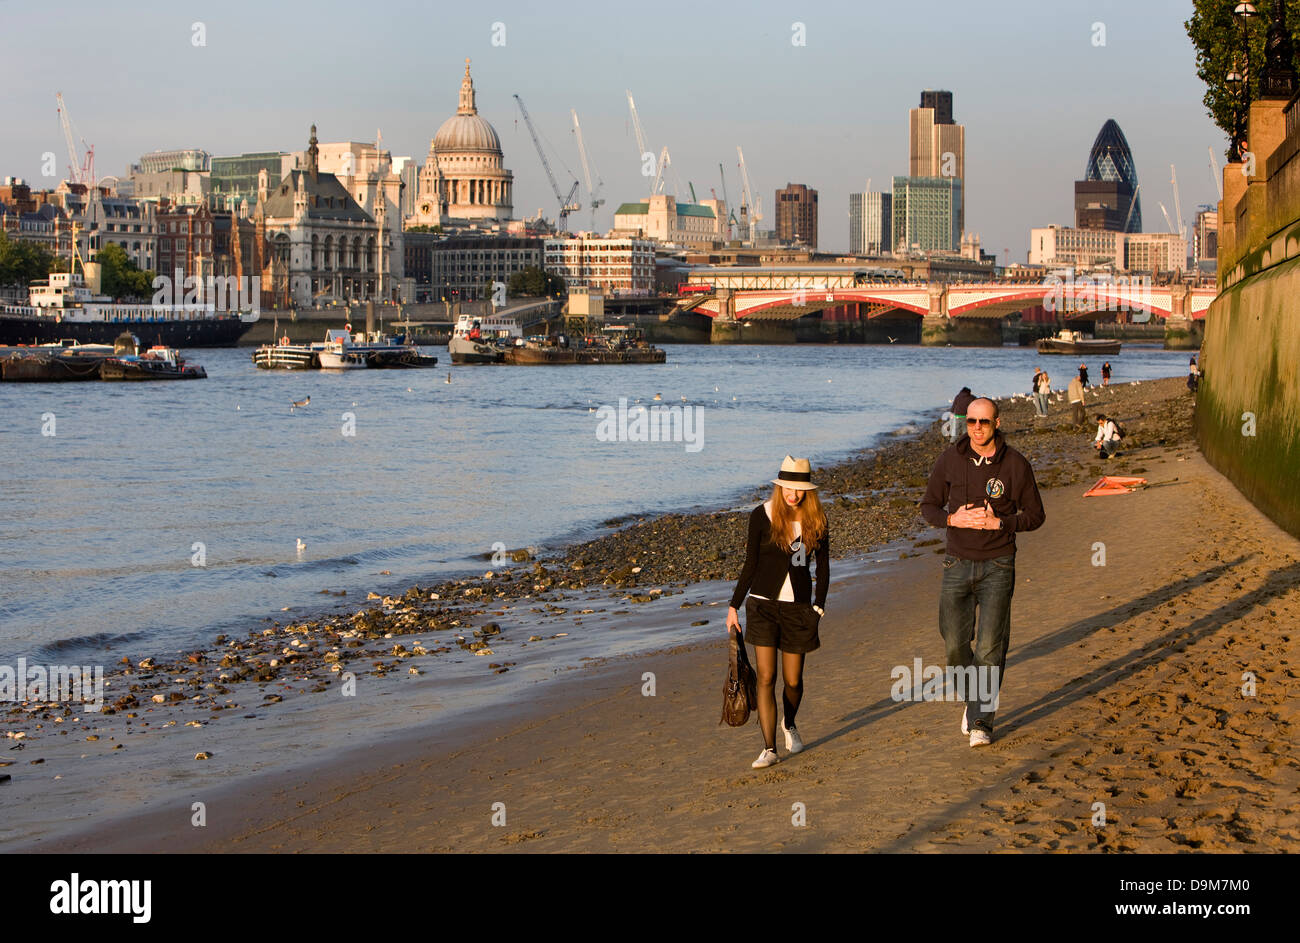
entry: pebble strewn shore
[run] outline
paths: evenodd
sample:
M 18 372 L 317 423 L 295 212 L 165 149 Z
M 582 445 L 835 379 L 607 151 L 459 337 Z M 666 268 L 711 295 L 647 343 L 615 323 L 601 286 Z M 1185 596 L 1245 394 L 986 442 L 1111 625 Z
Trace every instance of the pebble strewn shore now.
M 423 673 L 431 656 L 464 651 L 482 657 L 485 671 L 507 672 L 512 664 L 493 650 L 511 628 L 503 605 L 548 615 L 572 611 L 562 606 L 570 591 L 601 592 L 622 605 L 649 601 L 695 581 L 736 580 L 744 558 L 747 511 L 665 515 L 634 520 L 612 533 L 538 560 L 527 550 L 514 551 L 508 564 L 475 578 L 414 587 L 395 597 L 369 593 L 369 605 L 352 613 L 274 623 L 237 638 L 217 637 L 211 649 L 165 657 L 124 658 L 118 671 L 106 672 L 108 692 L 103 713 L 123 715 L 129 724 L 108 737 L 102 717 L 87 716 L 79 705 L 25 701 L 8 708 L 1 719 L 8 738 L 16 741 L 11 750 L 56 730 L 112 739 L 130 730 L 130 720 L 151 726 L 202 725 L 230 711 L 266 706 L 296 692 L 322 692 L 352 674 Z M 1143 454 L 1151 449 L 1193 444 L 1193 399 L 1179 377 L 1089 390 L 1084 428 L 1071 425 L 1063 394 L 1055 394 L 1046 420 L 1037 418 L 1027 396 L 1001 401 L 1002 428 L 1009 441 L 1033 464 L 1041 488 L 1080 483 L 1106 474 L 1143 474 Z M 945 445 L 938 423 L 814 472 L 832 529 L 832 554 L 839 559 L 868 552 L 919 535 L 913 548 L 931 548 L 941 541 L 920 518 L 918 507 L 930 470 Z M 1128 431 L 1122 454 L 1103 463 L 1092 449 L 1093 414 L 1099 410 L 1123 420 Z M 755 504 L 770 493 L 768 486 L 752 493 Z M 529 635 L 527 642 L 546 642 L 547 636 Z

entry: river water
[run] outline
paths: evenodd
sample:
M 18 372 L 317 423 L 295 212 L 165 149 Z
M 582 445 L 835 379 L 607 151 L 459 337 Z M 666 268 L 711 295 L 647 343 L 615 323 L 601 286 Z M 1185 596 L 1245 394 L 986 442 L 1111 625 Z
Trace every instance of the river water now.
M 190 352 L 209 372 L 205 382 L 0 384 L 0 466 L 5 512 L 0 520 L 0 664 L 22 655 L 38 661 L 92 659 L 128 640 L 132 649 L 172 650 L 209 643 L 217 632 L 244 633 L 264 616 L 314 603 L 325 588 L 357 594 L 488 569 L 493 548 L 552 547 L 599 532 L 613 519 L 636 514 L 730 505 L 774 476 L 786 452 L 826 465 L 944 407 L 962 385 L 996 396 L 1027 392 L 1035 365 L 1044 365 L 1063 389 L 1079 359 L 1038 356 L 1032 349 L 926 348 L 911 346 L 681 346 L 669 346 L 667 364 L 619 367 L 451 367 L 429 370 L 284 373 L 258 370 L 242 348 Z M 1130 346 L 1111 360 L 1115 382 L 1184 374 L 1188 354 Z M 637 441 L 636 410 L 657 405 L 690 406 L 689 441 Z M 601 421 L 618 408 L 624 398 L 628 421 Z M 1088 361 L 1093 381 L 1100 382 L 1101 358 Z M 291 410 L 291 402 L 311 396 L 309 406 Z

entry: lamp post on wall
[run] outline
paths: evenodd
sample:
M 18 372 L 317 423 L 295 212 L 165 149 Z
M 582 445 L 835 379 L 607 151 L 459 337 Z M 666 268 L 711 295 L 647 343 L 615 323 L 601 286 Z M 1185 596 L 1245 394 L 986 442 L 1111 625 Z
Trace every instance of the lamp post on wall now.
M 1230 160 L 1234 163 L 1241 163 L 1248 148 L 1247 139 L 1247 124 L 1250 102 L 1249 26 L 1251 18 L 1258 15 L 1254 5 L 1248 2 L 1237 2 L 1233 9 L 1233 15 L 1241 21 L 1241 33 L 1242 53 L 1241 58 L 1225 78 L 1229 85 L 1239 89 L 1240 100 L 1235 113 L 1233 138 L 1230 151 Z

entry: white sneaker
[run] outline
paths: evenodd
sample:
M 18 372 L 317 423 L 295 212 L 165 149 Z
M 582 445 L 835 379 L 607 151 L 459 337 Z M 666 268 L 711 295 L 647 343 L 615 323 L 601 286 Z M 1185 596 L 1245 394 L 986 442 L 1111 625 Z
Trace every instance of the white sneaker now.
M 804 746 L 796 727 L 785 727 L 783 723 L 782 728 L 784 733 L 786 750 L 790 754 L 795 754 L 801 752 Z
M 967 736 L 970 732 L 968 725 L 968 707 L 964 708 L 963 717 L 961 723 L 961 733 Z
M 975 728 L 970 733 L 969 746 L 974 747 L 991 744 L 991 737 L 989 733 L 979 728 Z
M 775 750 L 765 748 L 751 765 L 756 769 L 768 767 L 777 763 L 779 758 Z

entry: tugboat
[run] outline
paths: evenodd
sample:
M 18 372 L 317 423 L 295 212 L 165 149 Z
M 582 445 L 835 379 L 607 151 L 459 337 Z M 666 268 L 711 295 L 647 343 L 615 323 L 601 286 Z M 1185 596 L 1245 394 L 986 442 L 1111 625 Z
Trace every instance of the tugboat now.
M 318 352 L 319 365 L 321 369 L 365 369 L 368 365 L 366 355 L 350 346 L 350 334 L 345 330 L 327 330 L 324 346 Z
M 129 381 L 182 380 L 206 378 L 207 374 L 202 366 L 186 362 L 176 349 L 155 344 L 142 354 L 137 354 L 138 342 L 131 334 L 120 335 L 116 344 L 117 352 L 103 361 L 100 370 L 100 378 L 106 381 L 122 380 Z
M 477 316 L 461 314 L 458 319 L 448 346 L 453 363 L 459 364 L 482 363 L 500 363 L 504 361 L 506 349 L 524 336 L 515 318 L 503 316 Z
M 1038 339 L 1036 346 L 1039 354 L 1119 354 L 1121 349 L 1121 342 L 1117 340 L 1096 339 L 1077 331 L 1062 329 L 1054 337 Z

